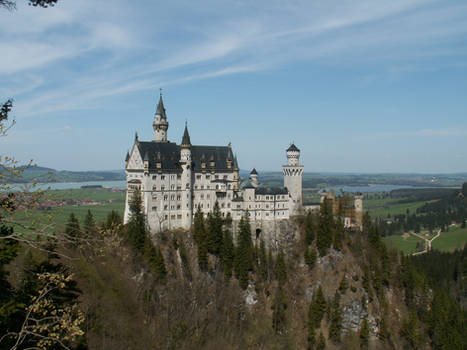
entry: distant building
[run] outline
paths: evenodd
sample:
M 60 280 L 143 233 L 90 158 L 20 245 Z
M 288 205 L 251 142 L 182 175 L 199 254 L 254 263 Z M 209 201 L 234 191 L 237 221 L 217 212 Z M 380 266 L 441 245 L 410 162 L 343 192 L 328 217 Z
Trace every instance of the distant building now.
M 362 228 L 363 214 L 363 195 L 360 193 L 358 193 L 352 197 L 348 195 L 336 196 L 334 191 L 330 189 L 329 193 L 325 191 L 321 192 L 321 204 L 326 198 L 332 207 L 332 211 L 334 216 L 341 216 L 344 221 L 344 227 L 349 228 L 355 227 Z
M 198 206 L 205 215 L 212 210 L 217 200 L 223 217 L 230 215 L 235 223 L 248 210 L 253 228 L 258 234 L 264 226 L 270 227 L 269 231 L 276 229 L 276 222 L 284 221 L 299 213 L 302 207 L 302 179 L 304 167 L 299 164 L 300 150 L 293 144 L 286 150 L 287 164 L 283 166 L 284 186 L 279 188 L 265 188 L 260 185 L 257 171 L 253 169 L 247 182 L 243 183 L 239 176 L 238 162 L 230 144 L 226 146 L 214 146 L 192 145 L 187 124 L 179 145 L 168 140 L 167 135 L 169 124 L 161 95 L 153 121 L 154 141 L 140 141 L 136 135 L 132 150 L 126 155 L 125 165 L 127 188 L 124 219 L 125 224 L 129 219 L 129 204 L 133 191 L 141 190 L 144 208 L 151 232 L 156 233 L 164 230 L 180 228 L 187 229 L 191 227 L 195 211 Z

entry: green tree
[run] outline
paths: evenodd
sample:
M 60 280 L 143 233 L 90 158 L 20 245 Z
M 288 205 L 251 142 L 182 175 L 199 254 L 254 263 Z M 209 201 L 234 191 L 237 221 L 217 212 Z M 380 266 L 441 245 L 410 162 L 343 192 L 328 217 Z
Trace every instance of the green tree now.
M 368 349 L 369 343 L 369 325 L 367 319 L 368 318 L 364 318 L 361 325 L 360 330 L 359 336 L 360 342 L 360 349 Z
M 103 228 L 108 230 L 112 230 L 119 229 L 119 228 L 122 224 L 122 219 L 120 215 L 117 211 L 113 210 L 107 215 L 105 222 L 103 224 Z
M 79 221 L 74 214 L 75 213 L 71 213 L 65 228 L 65 233 L 70 239 L 75 240 L 79 239 L 81 235 L 81 231 Z
M 280 249 L 277 256 L 275 267 L 275 273 L 276 277 L 279 282 L 280 285 L 282 285 L 286 282 L 287 278 L 287 272 L 285 260 L 284 253 L 282 249 Z
M 317 343 L 316 348 L 316 350 L 324 350 L 326 347 L 326 343 L 324 335 L 320 332 Z
M 247 211 L 242 217 L 239 223 L 239 227 L 238 240 L 236 252 L 235 257 L 235 270 L 236 276 L 239 281 L 241 288 L 244 289 L 248 286 L 249 278 L 249 271 L 253 269 L 253 247 L 251 239 L 251 229 L 249 221 L 249 212 Z
M 222 249 L 222 245 L 223 231 L 222 229 L 223 221 L 220 210 L 219 204 L 216 200 L 212 213 L 209 214 L 207 222 L 207 228 L 208 252 L 215 255 L 219 255 Z
M 91 236 L 95 233 L 96 229 L 96 226 L 94 218 L 92 212 L 88 209 L 87 213 L 84 219 L 83 226 L 83 228 L 85 235 L 90 236 Z
M 133 192 L 132 197 L 129 203 L 129 220 L 127 224 L 127 238 L 130 243 L 134 249 L 136 253 L 143 254 L 144 250 L 144 246 L 147 238 L 147 232 L 146 217 L 143 211 L 143 207 L 141 193 L 140 189 Z
M 317 246 L 320 256 L 326 255 L 332 243 L 333 237 L 333 232 L 334 222 L 331 204 L 328 199 L 324 199 L 323 203 L 321 205 L 319 216 L 318 230 L 317 239 Z
M 312 243 L 315 238 L 315 231 L 313 219 L 313 215 L 310 210 L 306 215 L 305 222 L 305 241 L 306 245 L 308 245 L 312 244 Z
M 305 247 L 305 251 L 304 256 L 305 264 L 311 269 L 313 268 L 316 262 L 317 257 L 316 250 L 313 248 L 310 249 L 309 247 Z
M 197 252 L 198 264 L 201 271 L 208 271 L 208 242 L 205 222 L 203 214 L 201 210 L 200 206 L 198 206 L 194 219 L 193 237 L 197 246 Z
M 258 271 L 259 275 L 263 281 L 267 281 L 269 278 L 269 273 L 267 257 L 265 243 L 263 239 L 261 237 L 260 241 L 260 245 L 258 257 L 259 263 L 259 267 Z
M 286 314 L 287 304 L 286 299 L 281 287 L 279 286 L 276 291 L 275 297 L 274 297 L 272 305 L 273 314 L 272 323 L 273 328 L 276 334 L 284 334 L 286 327 Z
M 342 315 L 340 307 L 340 295 L 338 291 L 336 291 L 331 305 L 330 312 L 330 317 L 329 338 L 334 341 L 339 342 L 340 340 L 340 336 L 342 325 Z
M 319 327 L 322 319 L 326 310 L 327 306 L 326 300 L 321 286 L 320 285 L 316 293 L 314 293 L 309 309 L 308 322 L 308 328 L 313 330 Z
M 165 262 L 161 251 L 159 247 L 156 248 L 152 242 L 148 238 L 144 245 L 144 257 L 150 266 L 154 274 L 156 281 L 157 281 L 163 284 L 166 282 L 167 270 L 166 272 Z
M 233 241 L 232 235 L 229 229 L 226 229 L 224 233 L 222 249 L 221 257 L 221 261 L 225 276 L 227 280 L 231 278 L 232 274 L 235 255 L 235 247 Z

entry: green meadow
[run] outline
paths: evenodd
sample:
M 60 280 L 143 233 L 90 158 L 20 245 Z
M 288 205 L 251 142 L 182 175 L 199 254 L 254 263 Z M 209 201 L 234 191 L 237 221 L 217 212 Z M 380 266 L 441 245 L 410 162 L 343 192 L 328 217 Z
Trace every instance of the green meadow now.
M 74 213 L 80 222 L 82 222 L 89 209 L 92 213 L 97 224 L 103 222 L 109 213 L 114 210 L 123 216 L 125 195 L 125 192 L 112 192 L 107 189 L 71 189 L 69 190 L 56 190 L 46 192 L 42 199 L 53 201 L 80 201 L 84 200 L 101 202 L 99 204 L 93 205 L 72 203 L 59 206 L 53 207 L 48 210 L 19 210 L 15 213 L 14 220 L 22 225 L 29 227 L 34 227 L 38 230 L 46 230 L 50 232 L 62 231 L 66 224 L 71 213 Z M 28 230 L 18 226 L 15 230 Z

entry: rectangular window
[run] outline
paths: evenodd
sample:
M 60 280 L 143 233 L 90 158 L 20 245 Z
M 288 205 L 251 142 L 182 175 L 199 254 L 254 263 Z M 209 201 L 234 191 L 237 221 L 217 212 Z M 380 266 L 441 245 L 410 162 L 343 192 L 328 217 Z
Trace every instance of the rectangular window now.
M 153 211 L 157 211 L 157 206 L 153 206 L 152 209 Z
M 161 175 L 161 180 L 165 180 L 165 175 Z
M 196 175 L 196 179 L 199 180 L 201 179 L 201 175 Z
M 175 215 L 171 215 L 171 219 L 174 220 L 175 219 Z
M 182 215 L 180 214 L 178 214 L 177 217 L 177 219 L 182 219 Z
M 153 175 L 152 178 L 154 180 L 158 179 L 157 178 L 157 175 Z

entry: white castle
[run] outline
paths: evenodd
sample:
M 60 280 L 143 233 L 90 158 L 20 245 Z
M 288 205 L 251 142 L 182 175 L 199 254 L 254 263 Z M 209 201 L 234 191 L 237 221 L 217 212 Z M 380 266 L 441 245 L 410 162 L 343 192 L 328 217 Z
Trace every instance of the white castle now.
M 249 181 L 243 184 L 239 174 L 238 162 L 230 144 L 226 146 L 203 146 L 191 144 L 187 124 L 180 145 L 167 140 L 167 132 L 169 125 L 161 94 L 153 124 L 155 135 L 153 141 L 139 141 L 136 133 L 133 147 L 126 157 L 126 175 L 127 189 L 124 218 L 125 224 L 129 219 L 129 202 L 135 190 L 140 190 L 149 227 L 152 233 L 181 228 L 190 230 L 198 206 L 205 215 L 212 211 L 216 202 L 218 202 L 222 216 L 226 217 L 229 212 L 234 223 L 240 220 L 244 212 L 248 211 L 252 225 L 257 234 L 267 227 L 276 228 L 276 222 L 283 221 L 300 212 L 302 205 L 302 179 L 304 167 L 299 164 L 300 150 L 292 143 L 286 152 L 288 164 L 283 166 L 284 188 L 269 188 L 261 187 L 258 180 L 258 174 L 254 168 L 251 172 Z

